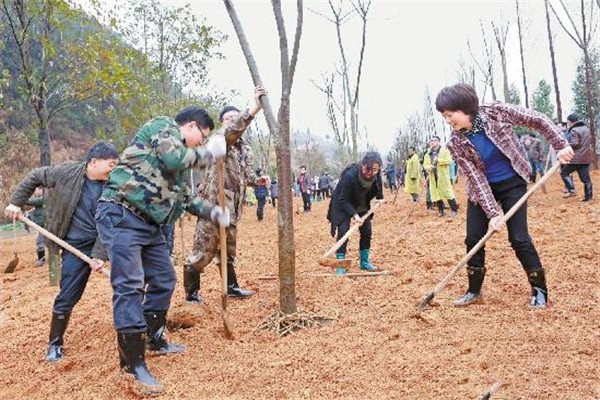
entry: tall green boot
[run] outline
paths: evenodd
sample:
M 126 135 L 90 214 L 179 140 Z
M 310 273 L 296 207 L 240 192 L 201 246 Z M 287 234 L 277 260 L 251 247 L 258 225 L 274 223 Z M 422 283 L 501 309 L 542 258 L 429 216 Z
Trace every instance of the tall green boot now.
M 379 269 L 378 268 L 370 263 L 369 258 L 370 249 L 361 249 L 360 252 L 360 269 L 365 271 L 372 272 L 376 271 Z
M 342 275 L 346 274 L 346 268 L 342 266 L 338 266 L 336 269 L 336 274 L 338 275 Z M 343 260 L 345 259 L 345 253 L 336 253 L 336 259 Z

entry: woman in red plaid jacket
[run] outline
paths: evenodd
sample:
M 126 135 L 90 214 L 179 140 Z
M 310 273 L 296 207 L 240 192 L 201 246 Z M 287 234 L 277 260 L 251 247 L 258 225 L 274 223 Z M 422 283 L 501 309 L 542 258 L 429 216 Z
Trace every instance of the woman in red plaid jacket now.
M 524 149 L 517 136 L 512 129 L 512 125 L 523 125 L 541 133 L 557 152 L 557 156 L 562 164 L 568 163 L 573 156 L 573 151 L 551 120 L 537 112 L 513 105 L 496 102 L 485 106 L 479 106 L 479 100 L 473 87 L 466 84 L 457 84 L 441 90 L 436 99 L 436 107 L 453 130 L 447 147 L 467 178 L 466 188 L 468 197 L 466 242 L 467 252 L 471 250 L 486 233 L 488 229 L 503 230 L 503 216 L 526 192 L 531 173 L 531 168 Z M 527 207 L 526 202 L 507 222 L 509 241 L 526 273 L 532 288 L 531 306 L 545 309 L 548 299 L 548 294 L 543 266 L 528 231 L 527 222 Z M 481 289 L 485 274 L 485 251 L 483 246 L 469 261 L 467 266 L 469 286 L 466 294 L 453 303 L 457 306 L 466 306 L 481 299 Z

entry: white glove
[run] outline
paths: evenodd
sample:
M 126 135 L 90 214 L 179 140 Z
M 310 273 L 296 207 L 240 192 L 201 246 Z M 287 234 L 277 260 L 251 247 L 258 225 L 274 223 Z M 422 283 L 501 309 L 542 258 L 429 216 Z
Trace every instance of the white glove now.
M 19 215 L 23 213 L 22 212 L 21 208 L 12 204 L 10 204 L 5 208 L 4 213 L 5 215 L 13 220 L 16 220 Z
M 230 220 L 229 211 L 227 208 L 224 210 L 219 206 L 216 205 L 212 208 L 211 213 L 211 220 L 215 223 L 219 224 L 222 227 L 228 227 L 230 224 Z
M 217 158 L 225 156 L 226 152 L 226 143 L 224 135 L 219 134 L 215 134 L 210 137 L 205 147 L 207 151 L 211 154 L 213 158 Z

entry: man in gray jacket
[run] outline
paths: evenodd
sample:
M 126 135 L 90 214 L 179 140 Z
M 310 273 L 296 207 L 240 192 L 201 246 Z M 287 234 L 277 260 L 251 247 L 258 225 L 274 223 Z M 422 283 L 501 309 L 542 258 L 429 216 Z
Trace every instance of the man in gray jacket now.
M 106 253 L 97 238 L 96 225 L 94 217 L 96 206 L 104 184 L 118 160 L 118 154 L 111 144 L 99 142 L 88 150 L 85 162 L 68 162 L 54 166 L 49 166 L 33 169 L 18 186 L 11 197 L 11 204 L 5 208 L 5 214 L 14 219 L 21 213 L 21 209 L 38 186 L 53 189 L 48 203 L 46 229 L 92 258 L 92 270 L 100 271 L 104 262 L 107 258 Z M 82 296 L 90 274 L 90 269 L 86 263 L 68 251 L 63 250 L 60 289 L 54 303 L 46 360 L 51 363 L 63 359 L 63 336 L 66 330 L 72 310 Z
M 592 139 L 588 128 L 583 121 L 581 121 L 578 115 L 574 113 L 567 117 L 567 121 L 569 142 L 575 153 L 570 163 L 563 166 L 561 172 L 561 176 L 567 188 L 568 192 L 564 197 L 566 198 L 575 196 L 575 189 L 572 180 L 567 179 L 572 172 L 577 172 L 580 179 L 584 185 L 584 198 L 582 201 L 586 202 L 592 200 L 592 183 L 589 172 L 589 165 L 593 162 L 594 152 L 592 144 Z

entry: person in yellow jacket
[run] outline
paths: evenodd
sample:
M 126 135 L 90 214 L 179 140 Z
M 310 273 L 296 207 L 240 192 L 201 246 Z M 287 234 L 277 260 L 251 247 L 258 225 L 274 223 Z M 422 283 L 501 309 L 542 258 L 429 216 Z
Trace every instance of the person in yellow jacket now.
M 429 186 L 432 202 L 437 203 L 439 213 L 437 214 L 441 217 L 445 216 L 444 209 L 444 200 L 447 200 L 451 210 L 451 216 L 454 217 L 457 215 L 458 208 L 453 191 L 450 176 L 449 168 L 452 162 L 452 158 L 447 148 L 440 146 L 440 137 L 434 136 L 430 143 L 429 149 L 425 155 L 423 166 L 429 174 Z
M 419 199 L 419 193 L 421 170 L 421 166 L 419 158 L 414 147 L 409 147 L 408 152 L 409 156 L 406 161 L 405 188 L 405 192 L 410 194 L 412 196 L 413 202 L 417 202 Z

